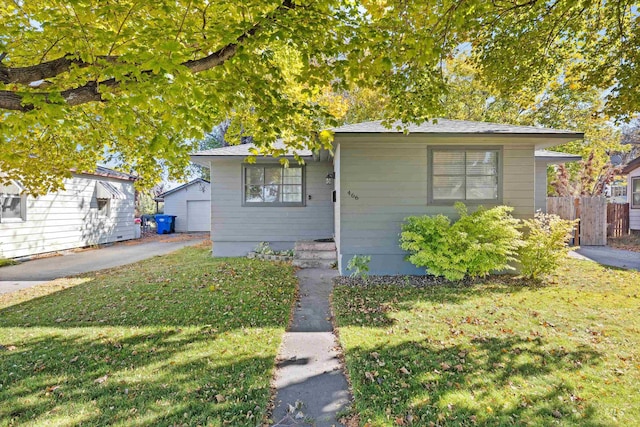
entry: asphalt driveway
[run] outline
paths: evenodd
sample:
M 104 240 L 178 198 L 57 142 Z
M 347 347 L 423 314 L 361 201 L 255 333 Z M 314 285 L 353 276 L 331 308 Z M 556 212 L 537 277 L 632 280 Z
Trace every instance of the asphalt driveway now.
M 15 265 L 0 268 L 0 294 L 11 292 L 55 279 L 129 264 L 160 255 L 168 254 L 184 247 L 198 244 L 209 238 L 208 233 L 185 236 L 170 235 L 165 238 L 139 243 L 135 241 L 121 243 L 96 249 L 89 249 L 76 252 L 67 252 L 61 255 L 35 259 Z
M 640 252 L 636 252 L 625 250 L 612 248 L 607 246 L 581 246 L 580 248 L 570 252 L 570 256 L 574 258 L 590 260 L 604 265 L 628 269 L 632 269 L 640 271 Z

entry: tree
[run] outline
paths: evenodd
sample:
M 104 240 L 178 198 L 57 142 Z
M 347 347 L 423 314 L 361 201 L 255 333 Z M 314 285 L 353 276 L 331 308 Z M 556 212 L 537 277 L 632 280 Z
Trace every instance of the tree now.
M 443 63 L 467 47 L 482 79 L 492 84 L 500 94 L 515 93 L 569 77 L 583 87 L 609 88 L 606 107 L 611 117 L 624 117 L 640 109 L 638 69 L 640 36 L 636 5 L 622 0 L 585 2 L 526 0 L 432 0 L 422 1 L 250 0 L 239 3 L 217 0 L 160 0 L 152 3 L 129 0 L 86 1 L 16 0 L 0 8 L 0 168 L 7 177 L 18 178 L 34 193 L 58 187 L 71 170 L 92 170 L 98 160 L 111 156 L 144 178 L 141 183 L 151 187 L 165 166 L 173 177 L 182 176 L 196 142 L 216 123 L 231 117 L 233 126 L 241 126 L 260 148 L 281 136 L 290 145 L 318 147 L 329 142 L 329 135 L 320 131 L 335 122 L 329 107 L 320 102 L 327 86 L 340 91 L 356 85 L 366 91 L 382 88 L 387 97 L 381 118 L 414 122 L 442 115 L 441 98 L 447 87 Z M 238 143 L 240 133 L 231 128 L 228 141 Z

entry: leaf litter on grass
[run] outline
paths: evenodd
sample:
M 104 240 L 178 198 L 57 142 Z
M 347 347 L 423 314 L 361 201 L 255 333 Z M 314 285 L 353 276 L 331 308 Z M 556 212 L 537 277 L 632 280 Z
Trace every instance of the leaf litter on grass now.
M 265 413 L 270 395 L 270 382 L 275 358 L 294 298 L 296 279 L 291 266 L 255 260 L 235 259 L 212 259 L 207 248 L 188 248 L 167 256 L 81 278 L 82 282 L 35 287 L 0 299 L 0 343 L 14 350 L 0 352 L 0 424 L 43 424 L 180 425 L 258 425 Z M 216 292 L 208 290 L 215 282 Z

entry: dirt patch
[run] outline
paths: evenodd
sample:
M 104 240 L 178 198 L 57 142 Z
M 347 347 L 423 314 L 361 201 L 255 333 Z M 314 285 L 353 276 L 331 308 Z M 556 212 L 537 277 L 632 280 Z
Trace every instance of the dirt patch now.
M 640 234 L 630 234 L 625 236 L 613 238 L 613 237 L 608 238 L 607 245 L 613 248 L 627 250 L 636 252 L 640 252 Z

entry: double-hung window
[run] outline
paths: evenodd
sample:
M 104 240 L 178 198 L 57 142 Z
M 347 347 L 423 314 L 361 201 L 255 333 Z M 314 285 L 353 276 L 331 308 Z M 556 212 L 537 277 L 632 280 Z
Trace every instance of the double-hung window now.
M 640 209 L 640 177 L 632 177 L 631 180 L 631 190 L 630 207 L 636 209 Z
M 435 147 L 428 150 L 430 174 L 429 178 L 428 195 L 429 203 L 438 204 L 451 204 L 457 201 L 468 203 L 500 203 L 502 198 L 500 167 L 501 161 L 501 148 L 461 148 L 447 147 L 439 148 Z
M 26 196 L 20 194 L 22 190 L 20 186 L 14 182 L 10 182 L 7 184 L 0 183 L 0 221 L 7 222 L 26 221 Z
M 243 206 L 304 206 L 304 168 L 298 165 L 294 166 L 285 167 L 279 164 L 271 165 L 243 165 Z

